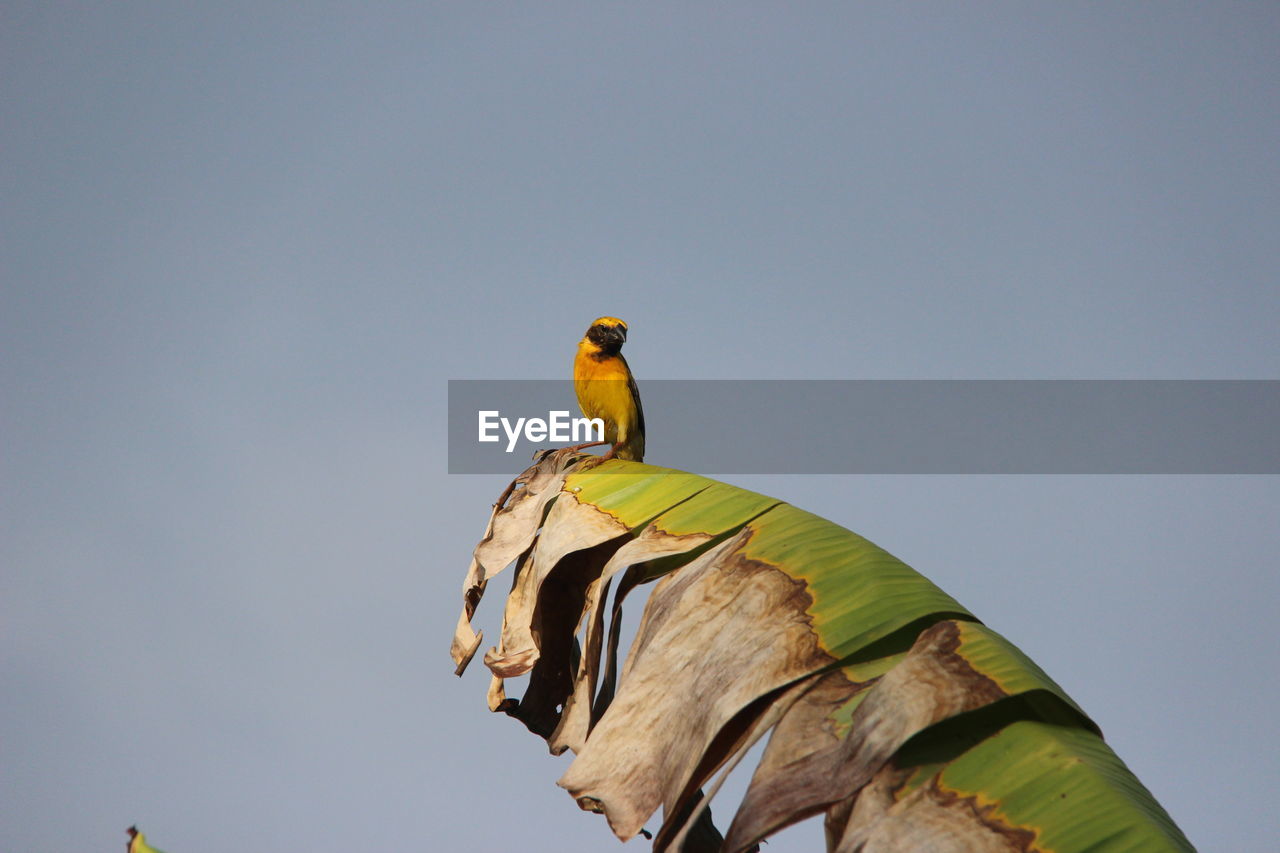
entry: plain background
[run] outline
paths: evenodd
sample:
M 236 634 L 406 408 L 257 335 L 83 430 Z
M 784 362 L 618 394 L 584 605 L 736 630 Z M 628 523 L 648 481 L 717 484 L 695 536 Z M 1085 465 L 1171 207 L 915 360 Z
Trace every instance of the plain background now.
M 133 822 L 170 853 L 224 850 L 614 850 L 617 843 L 553 784 L 566 765 L 514 721 L 486 713 L 482 670 L 456 680 L 447 653 L 468 557 L 503 478 L 445 475 L 444 403 L 447 378 L 561 378 L 590 319 L 612 313 L 631 323 L 627 357 L 644 378 L 1278 378 L 1280 283 L 1280 8 L 1273 3 L 704 4 L 130 3 L 5 2 L 0 23 L 0 232 L 3 350 L 0 366 L 0 817 L 6 850 L 118 850 Z M 1094 716 L 1112 745 L 1203 850 L 1264 850 L 1275 842 L 1279 485 L 1275 477 L 734 477 L 730 478 L 848 525 L 909 562 L 1026 651 Z M 818 848 L 821 828 L 815 821 L 778 836 L 770 853 Z M 815 429 L 838 455 L 842 434 L 836 422 Z M 648 459 L 661 464 L 665 438 L 652 434 Z M 478 620 L 494 627 L 497 590 Z

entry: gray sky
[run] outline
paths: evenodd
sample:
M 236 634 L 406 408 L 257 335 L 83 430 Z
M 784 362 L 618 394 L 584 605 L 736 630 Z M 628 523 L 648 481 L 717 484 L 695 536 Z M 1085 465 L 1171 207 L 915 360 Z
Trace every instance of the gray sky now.
M 443 408 L 447 378 L 562 378 L 586 323 L 605 312 L 629 320 L 631 366 L 647 378 L 1280 378 L 1280 157 L 1280 8 L 1271 3 L 929 4 L 630 4 L 93 4 L 8 2 L 0 26 L 0 390 L 0 819 L 8 850 L 116 850 L 134 821 L 170 853 L 224 850 L 521 850 L 610 849 L 604 820 L 581 812 L 553 782 L 566 766 L 515 722 L 486 712 L 482 671 L 455 680 L 446 652 L 467 560 L 502 478 L 446 475 Z M 843 523 L 908 561 L 1030 654 L 1096 718 L 1113 746 L 1203 850 L 1256 850 L 1274 840 L 1277 573 L 1280 485 L 1275 477 L 771 477 L 730 478 Z M 770 853 L 815 848 L 817 822 L 779 836 Z M 650 435 L 648 461 L 662 463 L 663 436 Z M 499 604 L 486 600 L 479 622 L 494 627 Z

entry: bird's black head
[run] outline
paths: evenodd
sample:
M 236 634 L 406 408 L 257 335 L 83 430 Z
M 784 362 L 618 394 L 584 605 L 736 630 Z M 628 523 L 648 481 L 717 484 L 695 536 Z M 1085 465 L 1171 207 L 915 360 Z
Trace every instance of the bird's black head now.
M 613 317 L 600 317 L 587 329 L 586 338 L 604 352 L 610 354 L 616 354 L 621 348 L 626 339 L 627 329 L 625 322 Z

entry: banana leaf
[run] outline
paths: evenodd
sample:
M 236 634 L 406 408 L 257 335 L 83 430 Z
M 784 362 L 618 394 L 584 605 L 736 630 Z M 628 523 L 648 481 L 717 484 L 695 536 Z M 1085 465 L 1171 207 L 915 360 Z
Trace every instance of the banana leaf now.
M 470 624 L 491 577 L 515 566 L 498 642 L 483 655 L 491 676 L 489 707 L 521 721 L 556 753 L 572 751 L 576 757 L 558 782 L 585 810 L 602 813 L 619 840 L 630 840 L 662 809 L 653 849 L 749 851 L 772 833 L 803 819 L 823 814 L 830 851 L 932 850 L 1184 851 L 1193 849 L 1169 816 L 1105 743 L 1095 723 L 1032 661 L 923 576 L 860 535 L 787 503 L 686 472 L 619 460 L 606 461 L 565 450 L 545 454 L 510 485 L 496 504 L 464 580 L 463 609 L 450 651 L 460 676 L 484 641 Z M 708 802 L 750 748 L 768 735 L 767 745 L 724 837 L 710 823 Z M 623 605 L 630 591 L 654 581 L 624 664 L 618 667 Z M 529 684 L 519 699 L 506 696 L 505 680 L 527 675 Z

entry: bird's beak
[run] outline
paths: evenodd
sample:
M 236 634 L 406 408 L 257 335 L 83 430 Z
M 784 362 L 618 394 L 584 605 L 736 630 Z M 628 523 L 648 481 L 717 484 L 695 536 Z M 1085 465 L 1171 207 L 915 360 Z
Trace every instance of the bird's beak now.
M 613 336 L 617 338 L 620 343 L 626 342 L 627 332 L 625 327 L 618 326 L 611 330 Z

